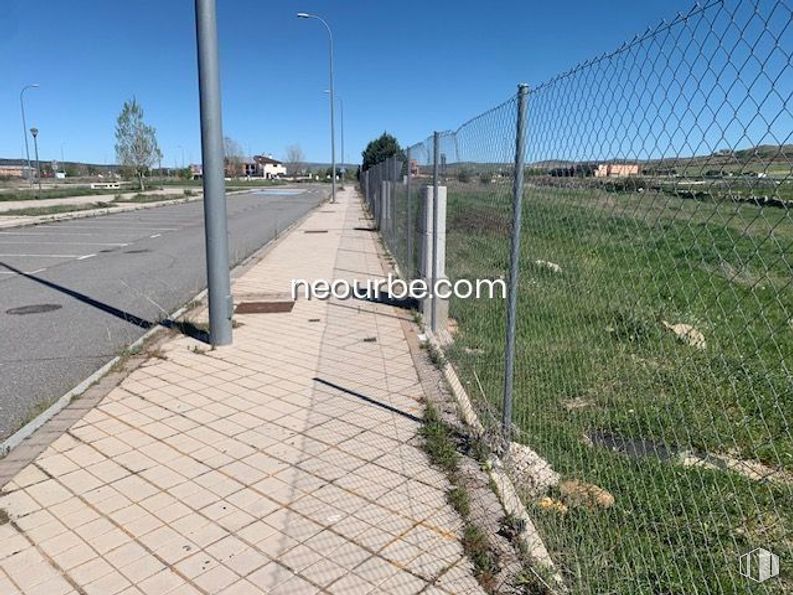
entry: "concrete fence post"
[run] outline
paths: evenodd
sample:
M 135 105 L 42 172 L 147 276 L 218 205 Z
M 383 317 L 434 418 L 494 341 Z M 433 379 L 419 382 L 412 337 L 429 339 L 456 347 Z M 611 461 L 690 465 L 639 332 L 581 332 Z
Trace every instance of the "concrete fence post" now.
M 364 195 L 367 208 L 371 211 L 371 199 L 369 185 L 369 170 L 366 170 L 363 174 L 362 182 L 363 190 Z
M 388 233 L 388 226 L 387 228 L 388 220 L 387 216 L 388 210 L 388 198 L 389 182 L 383 179 L 380 183 L 380 202 L 378 227 L 384 235 Z
M 379 229 L 380 219 L 380 197 L 381 189 L 379 179 L 379 171 L 374 171 L 370 182 L 371 186 L 372 202 L 373 206 L 372 210 L 375 228 Z
M 433 200 L 436 187 L 429 185 L 424 187 L 422 204 L 420 232 L 421 236 L 419 275 L 432 290 L 434 276 L 438 280 L 446 280 L 445 269 L 446 237 L 446 216 L 447 188 L 443 186 L 437 186 L 437 201 Z M 448 299 L 441 299 L 436 297 L 432 299 L 424 299 L 421 305 L 421 312 L 425 321 L 430 321 L 430 328 L 435 334 L 446 328 L 448 317 Z M 436 219 L 433 205 L 437 204 L 437 219 Z M 433 232 L 436 223 L 438 231 L 437 236 Z

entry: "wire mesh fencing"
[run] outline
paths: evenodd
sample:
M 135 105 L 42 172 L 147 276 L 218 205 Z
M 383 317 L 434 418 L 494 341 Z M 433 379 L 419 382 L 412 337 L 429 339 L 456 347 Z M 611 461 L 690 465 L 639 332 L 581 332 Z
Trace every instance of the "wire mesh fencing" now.
M 514 235 L 513 195 L 516 182 L 516 97 L 438 137 L 437 163 L 432 138 L 411 147 L 402 175 L 412 182 L 404 224 L 382 229 L 385 242 L 400 264 L 416 257 L 407 250 L 410 220 L 421 223 L 422 186 L 431 185 L 433 167 L 446 190 L 445 273 L 449 280 L 508 279 L 513 236 L 517 243 L 515 351 L 505 353 L 507 318 L 505 300 L 451 296 L 448 329 L 453 339 L 444 349 L 486 426 L 522 445 L 536 465 L 518 481 L 529 513 L 570 591 L 590 593 L 679 593 L 790 592 L 793 588 L 793 441 L 790 426 L 793 404 L 793 89 L 791 5 L 785 1 L 722 1 L 699 5 L 616 49 L 528 90 L 523 181 L 519 190 L 522 229 Z M 514 362 L 513 389 L 505 391 L 505 362 Z M 414 262 L 402 268 L 411 279 L 421 272 Z M 509 424 L 501 424 L 506 400 L 512 407 Z M 380 196 L 366 191 L 375 210 Z M 404 179 L 395 195 L 407 196 Z

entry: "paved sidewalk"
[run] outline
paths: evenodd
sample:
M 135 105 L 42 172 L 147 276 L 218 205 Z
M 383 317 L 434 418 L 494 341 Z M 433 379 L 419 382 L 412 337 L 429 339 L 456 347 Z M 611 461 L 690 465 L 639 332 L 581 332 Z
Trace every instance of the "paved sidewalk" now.
M 400 324 L 406 312 L 363 302 L 321 302 L 300 299 L 290 313 L 236 315 L 235 346 L 209 351 L 189 338 L 176 338 L 124 381 L 4 487 L 0 502 L 12 521 L 0 525 L 0 593 L 228 593 L 480 593 L 459 541 L 461 522 L 445 500 L 446 479 L 430 467 L 416 437 L 422 392 Z M 323 205 L 235 283 L 234 295 L 288 293 L 292 277 L 364 279 L 384 275 L 377 255 L 376 234 L 352 229 L 365 224 L 357 195 L 347 190 L 334 205 Z

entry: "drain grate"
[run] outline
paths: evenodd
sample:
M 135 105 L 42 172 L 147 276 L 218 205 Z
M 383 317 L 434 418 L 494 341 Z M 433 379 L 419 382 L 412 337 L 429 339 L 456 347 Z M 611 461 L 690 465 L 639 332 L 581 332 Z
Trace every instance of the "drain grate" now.
M 357 226 L 352 228 L 355 231 L 376 232 L 377 230 L 376 228 L 370 227 Z
M 307 234 L 319 234 L 328 233 L 328 230 L 304 230 L 304 233 Z
M 44 313 L 51 312 L 62 308 L 62 305 L 56 304 L 33 304 L 35 305 L 30 305 L 13 308 L 6 310 L 6 314 L 13 315 L 24 315 Z
M 295 302 L 290 301 L 286 302 L 242 302 L 237 305 L 235 309 L 235 314 L 256 314 L 279 313 L 289 313 L 293 308 Z

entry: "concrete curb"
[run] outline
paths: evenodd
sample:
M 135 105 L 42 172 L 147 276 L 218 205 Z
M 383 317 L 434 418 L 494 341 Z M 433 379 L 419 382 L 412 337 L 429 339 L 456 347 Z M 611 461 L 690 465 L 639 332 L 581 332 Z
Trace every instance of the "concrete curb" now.
M 555 570 L 555 566 L 540 535 L 528 514 L 504 465 L 499 457 L 491 454 L 489 460 L 490 464 L 487 470 L 506 513 L 520 520 L 522 529 L 517 537 L 525 548 L 527 554 L 533 561 L 549 570 Z M 472 430 L 477 438 L 485 438 L 485 429 L 451 363 L 444 362 L 441 371 L 458 405 L 462 419 Z M 431 346 L 442 353 L 440 341 L 426 328 L 425 333 Z M 559 586 L 563 585 L 561 576 L 557 574 L 554 578 Z
M 0 443 L 0 462 L 15 448 L 32 435 L 40 428 L 105 375 L 123 358 L 121 354 L 112 359 L 76 386 L 60 397 L 45 410 L 14 433 Z M 268 242 L 238 264 L 230 272 L 234 281 L 256 264 L 298 227 L 311 215 L 326 202 L 327 198 L 320 202 L 301 217 L 285 228 L 279 235 Z M 190 310 L 204 305 L 203 303 L 187 308 L 190 303 L 203 302 L 207 292 L 204 288 L 185 304 L 169 315 L 169 319 L 176 319 Z M 125 350 L 133 350 L 150 340 L 156 334 L 167 330 L 165 326 L 158 325 L 149 330 L 128 346 Z
M 540 535 L 528 514 L 527 510 L 506 470 L 505 466 L 499 457 L 491 454 L 489 458 L 489 467 L 486 471 L 492 482 L 505 513 L 519 520 L 522 528 L 517 538 L 532 561 L 552 573 L 555 588 L 562 592 L 566 590 L 561 576 L 556 569 L 553 561 Z M 445 360 L 440 369 L 458 406 L 460 416 L 465 424 L 471 429 L 477 438 L 485 438 L 486 431 L 477 414 L 468 395 L 452 365 Z M 443 353 L 441 340 L 422 324 L 421 326 L 431 347 Z M 391 268 L 398 273 L 398 267 L 385 242 L 380 242 L 384 253 L 389 255 L 394 262 Z M 382 264 L 388 269 L 388 263 L 382 258 Z

